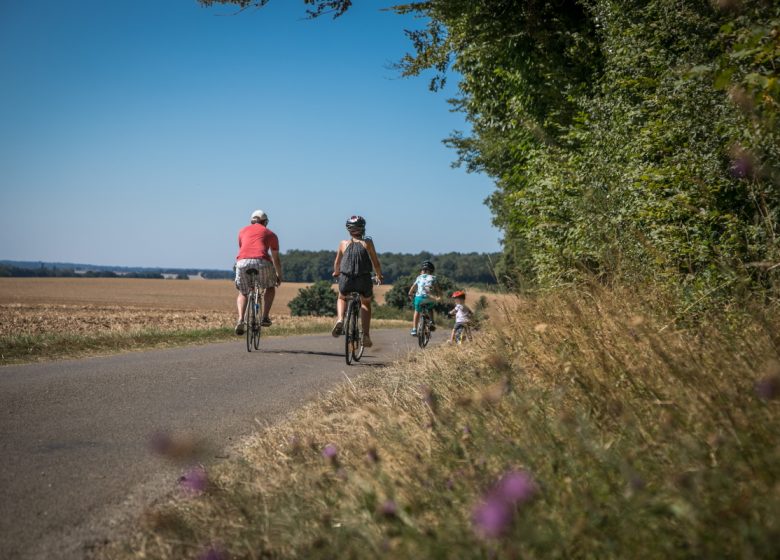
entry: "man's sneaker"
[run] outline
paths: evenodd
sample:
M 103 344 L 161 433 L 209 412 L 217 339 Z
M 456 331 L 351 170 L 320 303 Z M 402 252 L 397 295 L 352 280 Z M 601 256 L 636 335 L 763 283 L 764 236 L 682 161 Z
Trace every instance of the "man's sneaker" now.
M 411 336 L 415 336 L 417 335 L 417 331 L 416 328 L 412 328 L 410 334 Z
M 264 317 L 261 322 L 261 326 L 264 327 L 270 327 L 272 324 L 272 322 L 269 317 Z
M 431 322 L 430 327 L 430 331 L 432 332 L 436 330 L 436 326 L 435 323 Z
M 333 328 L 331 333 L 333 337 L 337 337 L 341 335 L 343 331 L 343 321 L 337 321 Z
M 243 321 L 239 321 L 236 325 L 235 330 L 235 334 L 240 336 L 244 334 L 245 330 L 244 324 Z
M 362 336 L 362 346 L 365 348 L 369 348 L 372 346 L 372 342 L 368 334 L 364 333 Z

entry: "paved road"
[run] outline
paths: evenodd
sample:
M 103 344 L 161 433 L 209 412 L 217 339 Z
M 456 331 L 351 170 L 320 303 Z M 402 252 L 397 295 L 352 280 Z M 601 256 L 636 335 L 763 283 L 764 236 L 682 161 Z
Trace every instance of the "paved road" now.
M 343 340 L 321 335 L 263 339 L 261 352 L 246 353 L 243 340 L 200 346 L 130 353 L 114 356 L 0 368 L 0 558 L 83 558 L 86 544 L 104 538 L 138 514 L 146 504 L 173 488 L 181 469 L 150 453 L 150 437 L 159 432 L 190 432 L 212 443 L 208 461 L 215 461 L 229 454 L 230 445 L 260 425 L 273 421 L 346 378 L 345 373 L 352 377 L 406 355 L 415 341 L 405 329 L 373 332 L 374 346 L 357 366 L 346 366 L 341 352 Z

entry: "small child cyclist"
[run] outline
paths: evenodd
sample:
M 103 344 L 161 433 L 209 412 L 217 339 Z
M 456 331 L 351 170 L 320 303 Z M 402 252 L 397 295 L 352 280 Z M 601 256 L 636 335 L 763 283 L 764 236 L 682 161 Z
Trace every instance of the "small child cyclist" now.
M 410 333 L 413 337 L 417 335 L 416 327 L 418 323 L 421 311 L 427 307 L 430 311 L 431 321 L 434 321 L 433 306 L 436 300 L 431 296 L 437 296 L 441 292 L 439 284 L 435 275 L 433 275 L 435 268 L 432 262 L 425 260 L 421 266 L 421 272 L 416 279 L 408 291 L 410 297 L 414 294 L 414 315 L 412 328 Z M 435 322 L 431 327 L 431 331 L 435 331 Z
M 462 291 L 457 291 L 452 294 L 452 296 L 456 303 L 455 308 L 448 313 L 449 316 L 455 315 L 455 324 L 452 330 L 449 342 L 452 343 L 455 341 L 455 337 L 464 330 L 470 321 L 473 313 L 465 304 L 466 293 Z

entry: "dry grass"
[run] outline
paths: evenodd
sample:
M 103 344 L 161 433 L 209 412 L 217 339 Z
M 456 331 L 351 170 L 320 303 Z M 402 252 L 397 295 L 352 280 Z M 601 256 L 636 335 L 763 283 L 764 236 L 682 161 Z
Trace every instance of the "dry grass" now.
M 423 351 L 415 361 L 363 375 L 246 442 L 241 459 L 211 468 L 206 481 L 178 494 L 148 510 L 133 538 L 108 545 L 101 553 L 106 558 L 280 558 L 771 558 L 780 555 L 780 378 L 778 313 L 733 314 L 692 330 L 661 329 L 669 318 L 636 294 L 596 292 L 552 296 L 511 303 L 472 347 Z

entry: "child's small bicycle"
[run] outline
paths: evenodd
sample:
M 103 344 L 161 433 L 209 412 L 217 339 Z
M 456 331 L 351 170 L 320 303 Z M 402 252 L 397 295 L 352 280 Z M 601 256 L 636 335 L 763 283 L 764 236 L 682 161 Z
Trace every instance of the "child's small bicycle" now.
M 455 330 L 454 337 L 455 343 L 459 345 L 463 343 L 463 341 L 468 340 L 470 343 L 472 340 L 471 328 L 469 323 L 460 323 L 455 326 Z

